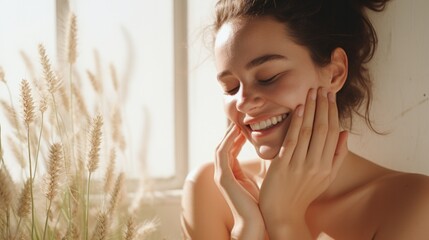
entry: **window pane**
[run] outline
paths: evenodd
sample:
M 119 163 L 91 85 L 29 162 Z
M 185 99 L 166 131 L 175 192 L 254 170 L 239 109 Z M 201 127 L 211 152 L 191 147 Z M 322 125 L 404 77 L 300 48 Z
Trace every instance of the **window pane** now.
M 127 147 L 123 158 L 119 157 L 117 164 L 121 169 L 126 171 L 128 177 L 139 177 L 143 172 L 158 177 L 166 177 L 174 175 L 174 123 L 173 46 L 173 2 L 169 0 L 156 1 L 108 0 L 77 0 L 72 2 L 71 9 L 76 13 L 78 21 L 78 69 L 82 71 L 86 69 L 96 71 L 94 49 L 97 49 L 102 75 L 103 82 L 110 81 L 108 65 L 113 64 L 116 69 L 120 84 L 126 87 L 120 92 L 121 96 L 119 100 L 124 114 L 122 118 L 124 135 L 126 135 Z M 147 160 L 145 165 L 143 159 Z
M 77 60 L 75 67 L 80 90 L 87 102 L 96 102 L 89 109 L 91 116 L 96 114 L 98 105 L 103 109 L 105 121 L 110 121 L 109 117 L 116 103 L 123 114 L 121 128 L 126 143 L 123 151 L 117 150 L 117 168 L 127 172 L 127 178 L 148 177 L 169 177 L 175 175 L 174 114 L 174 72 L 173 1 L 169 0 L 158 1 L 104 0 L 95 0 L 89 1 L 77 0 L 71 2 L 70 8 L 77 16 L 78 33 Z M 39 62 L 38 43 L 43 44 L 54 68 L 58 67 L 57 60 L 62 63 L 65 59 L 61 54 L 67 50 L 59 37 L 67 32 L 56 25 L 66 25 L 69 17 L 63 11 L 59 11 L 60 15 L 56 18 L 55 1 L 44 1 L 44 3 L 33 3 L 27 0 L 0 1 L 0 37 L 0 65 L 4 71 L 14 99 L 15 107 L 19 107 L 19 84 L 22 78 L 28 79 L 41 78 L 41 67 Z M 88 71 L 100 78 L 104 96 L 103 100 L 95 98 L 88 75 Z M 3 110 L 1 111 L 0 122 L 2 129 L 2 144 L 5 149 L 9 150 L 7 135 L 13 134 Z M 15 161 L 7 161 L 7 165 L 17 179 L 21 176 L 21 169 Z M 111 66 L 115 68 L 120 88 L 117 95 L 112 85 Z M 33 65 L 34 73 L 27 71 L 20 50 L 22 50 Z M 8 91 L 2 83 L 0 89 L 0 99 L 9 102 Z M 64 84 L 68 83 L 67 71 L 60 71 Z M 5 159 L 13 159 L 13 154 L 9 151 L 5 151 Z M 67 1 L 58 1 L 60 8 Z M 102 161 L 99 165 L 103 166 L 108 161 Z M 108 150 L 102 154 L 108 157 Z M 109 141 L 102 144 L 110 145 Z

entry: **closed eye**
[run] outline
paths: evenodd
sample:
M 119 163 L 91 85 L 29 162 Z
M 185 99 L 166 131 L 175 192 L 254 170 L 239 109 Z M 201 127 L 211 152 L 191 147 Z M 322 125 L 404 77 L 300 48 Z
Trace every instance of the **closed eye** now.
M 274 81 L 280 74 L 278 74 L 268 79 L 262 80 L 258 80 L 259 83 L 263 85 L 267 85 Z
M 230 90 L 224 92 L 225 95 L 233 95 L 238 92 L 239 88 L 239 86 L 236 87 Z

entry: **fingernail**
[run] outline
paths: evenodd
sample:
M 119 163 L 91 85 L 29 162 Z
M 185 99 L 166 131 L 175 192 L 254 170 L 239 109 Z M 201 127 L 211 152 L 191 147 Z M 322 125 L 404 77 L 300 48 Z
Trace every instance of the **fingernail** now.
M 299 107 L 298 105 L 297 113 L 299 117 L 302 117 L 304 112 L 304 109 L 302 105 L 300 105 Z
M 335 102 L 335 98 L 336 98 L 334 93 L 333 92 L 329 92 L 328 95 L 328 97 L 329 101 L 334 103 Z

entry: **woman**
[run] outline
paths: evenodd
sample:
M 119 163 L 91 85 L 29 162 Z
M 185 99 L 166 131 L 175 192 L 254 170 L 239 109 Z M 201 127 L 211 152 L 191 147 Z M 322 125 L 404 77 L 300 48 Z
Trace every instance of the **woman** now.
M 182 223 L 186 237 L 192 239 L 246 239 L 314 239 L 325 235 L 335 239 L 427 239 L 429 235 L 429 178 L 422 175 L 399 172 L 382 167 L 349 151 L 347 147 L 348 133 L 351 129 L 353 116 L 362 116 L 372 130 L 369 114 L 371 100 L 371 82 L 365 65 L 373 56 L 377 40 L 375 32 L 365 13 L 366 9 L 377 11 L 383 10 L 387 0 L 219 0 L 216 9 L 214 52 L 218 74 L 217 78 L 225 93 L 224 102 L 226 112 L 231 124 L 216 151 L 214 164 L 206 165 L 189 176 L 184 186 Z M 245 141 L 250 141 L 265 167 L 257 174 L 257 165 L 240 166 L 237 157 Z

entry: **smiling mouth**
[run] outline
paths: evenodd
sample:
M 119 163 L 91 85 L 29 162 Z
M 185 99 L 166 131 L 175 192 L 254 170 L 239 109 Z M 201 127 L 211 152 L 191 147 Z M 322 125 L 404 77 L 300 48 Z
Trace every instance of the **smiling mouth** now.
M 268 119 L 264 120 L 254 124 L 250 124 L 249 126 L 253 131 L 257 131 L 264 130 L 268 129 L 284 121 L 289 115 L 289 113 L 285 113 L 278 116 L 272 117 Z

